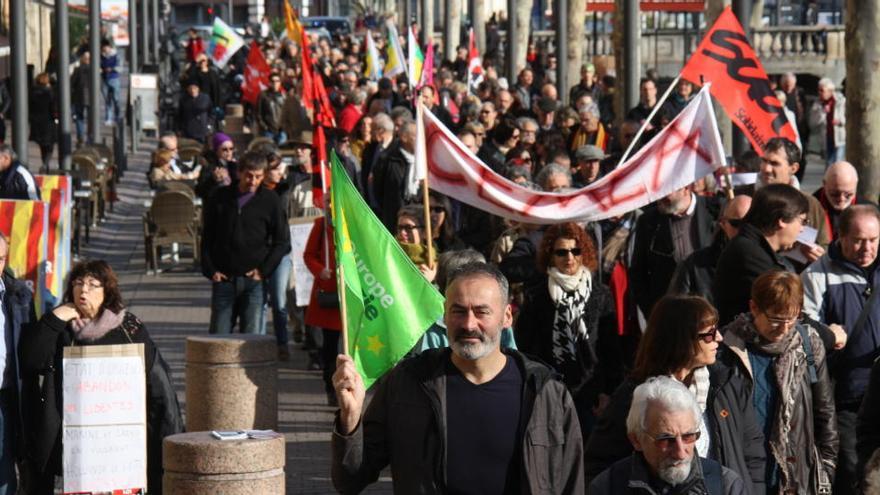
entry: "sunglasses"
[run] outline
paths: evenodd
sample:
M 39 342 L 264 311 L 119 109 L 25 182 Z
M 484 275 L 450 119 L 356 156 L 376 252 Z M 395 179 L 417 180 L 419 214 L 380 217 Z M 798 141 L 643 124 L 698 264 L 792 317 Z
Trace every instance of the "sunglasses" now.
M 419 225 L 398 225 L 397 230 L 399 232 L 411 232 L 419 230 L 422 227 Z
M 648 437 L 652 439 L 657 447 L 663 450 L 667 450 L 676 445 L 679 438 L 680 438 L 683 444 L 690 445 L 695 443 L 701 436 L 701 431 L 692 432 L 684 433 L 678 435 L 664 434 L 655 437 L 646 432 L 645 433 Z
M 566 257 L 570 254 L 576 257 L 581 256 L 582 252 L 582 248 L 572 248 L 570 249 L 555 249 L 553 252 L 554 255 L 558 257 Z
M 234 147 L 230 147 L 220 147 L 219 150 L 221 152 L 225 152 L 234 151 Z
M 696 338 L 703 341 L 705 343 L 709 343 L 714 342 L 719 331 L 718 326 L 714 326 L 706 332 L 701 333 L 697 333 Z

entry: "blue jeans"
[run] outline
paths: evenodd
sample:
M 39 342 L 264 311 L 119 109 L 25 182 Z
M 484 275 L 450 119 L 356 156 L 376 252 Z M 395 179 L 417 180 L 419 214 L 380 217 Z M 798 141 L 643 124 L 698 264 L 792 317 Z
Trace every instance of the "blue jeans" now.
M 105 104 L 105 121 L 116 121 L 119 116 L 119 102 L 120 82 L 118 77 L 116 78 L 103 80 L 101 88 Z
M 842 145 L 835 147 L 832 142 L 828 141 L 826 148 L 826 167 L 831 165 L 839 161 L 845 160 L 845 145 Z
M 292 265 L 292 260 L 289 253 L 283 257 L 283 258 L 269 279 L 264 281 L 264 293 L 267 299 L 266 304 L 271 306 L 274 331 L 278 345 L 286 345 L 288 342 L 288 331 L 287 324 L 288 320 L 287 307 L 287 288 L 290 276 Z M 265 328 L 265 321 L 268 311 L 264 305 L 263 313 L 264 317 L 262 323 L 263 333 L 266 333 Z
M 278 133 L 274 133 L 270 131 L 265 131 L 262 133 L 263 137 L 267 137 L 272 139 L 279 145 L 287 141 L 287 134 L 283 131 L 279 131 Z
M 83 142 L 86 131 L 86 119 L 88 108 L 86 105 L 72 105 L 72 115 L 75 126 L 77 142 Z
M 212 283 L 211 306 L 211 317 L 209 333 L 214 334 L 230 334 L 232 330 L 234 308 L 240 317 L 240 333 L 259 334 L 265 333 L 261 323 L 263 308 L 263 283 L 244 276 L 236 276 L 224 281 Z
M 2 447 L 2 452 L 0 452 L 0 495 L 15 494 L 17 490 L 17 482 L 15 470 L 15 461 L 12 444 L 14 439 L 15 424 L 15 402 L 12 398 L 13 393 L 4 393 L 0 399 L 0 447 Z M 14 361 L 9 360 L 6 364 L 14 366 Z

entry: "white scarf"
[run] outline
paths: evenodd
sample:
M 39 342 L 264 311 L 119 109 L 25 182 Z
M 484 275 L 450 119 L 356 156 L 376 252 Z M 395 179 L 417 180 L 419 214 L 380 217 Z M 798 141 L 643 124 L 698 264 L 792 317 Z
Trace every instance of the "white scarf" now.
M 576 274 L 572 275 L 567 275 L 562 273 L 554 267 L 548 268 L 548 287 L 551 298 L 557 304 L 565 292 L 577 291 L 584 301 L 588 300 L 592 289 L 592 279 L 590 271 L 586 267 L 581 266 Z
M 401 147 L 400 149 L 401 153 L 407 162 L 408 164 L 404 186 L 404 199 L 412 199 L 418 194 L 419 180 L 416 169 L 414 154 L 410 153 Z

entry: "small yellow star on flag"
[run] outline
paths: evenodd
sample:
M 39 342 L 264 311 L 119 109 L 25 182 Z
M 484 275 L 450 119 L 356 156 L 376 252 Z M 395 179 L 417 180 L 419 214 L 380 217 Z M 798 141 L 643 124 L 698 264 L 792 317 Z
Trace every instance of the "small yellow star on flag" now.
M 367 349 L 377 354 L 378 355 L 382 353 L 382 349 L 386 346 L 381 341 L 379 335 L 375 335 L 367 337 L 368 342 Z

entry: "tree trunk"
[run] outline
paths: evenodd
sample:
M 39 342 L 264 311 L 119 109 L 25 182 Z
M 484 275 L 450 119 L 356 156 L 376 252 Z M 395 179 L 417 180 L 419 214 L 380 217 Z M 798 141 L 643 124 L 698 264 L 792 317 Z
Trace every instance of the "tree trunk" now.
M 568 36 L 567 49 L 567 54 L 561 54 L 558 56 L 566 56 L 568 61 L 568 74 L 567 81 L 563 81 L 562 87 L 564 92 L 560 92 L 560 99 L 569 103 L 574 103 L 568 101 L 568 94 L 570 90 L 579 80 L 581 67 L 583 63 L 583 57 L 586 44 L 585 22 L 586 18 L 586 0 L 568 0 L 568 17 L 567 21 L 568 25 L 567 32 Z
M 845 41 L 846 51 L 846 129 L 847 133 L 846 156 L 857 169 L 859 177 L 858 193 L 868 198 L 877 198 L 880 193 L 880 106 L 880 51 L 880 6 L 875 2 L 864 2 L 856 0 L 847 0 Z
M 444 57 L 450 62 L 455 60 L 457 47 L 460 43 L 461 33 L 461 22 L 462 0 L 446 0 L 446 22 L 444 27 L 445 31 L 444 40 Z
M 516 75 L 526 64 L 526 54 L 530 32 L 531 22 L 531 12 L 533 8 L 533 0 L 518 0 L 515 13 L 516 31 L 516 38 L 513 42 L 514 64 Z M 512 85 L 517 81 L 513 80 L 508 82 Z
M 476 45 L 481 57 L 485 57 L 486 47 L 486 37 L 487 5 L 486 0 L 473 0 L 474 10 L 471 17 L 472 19 L 475 36 Z

